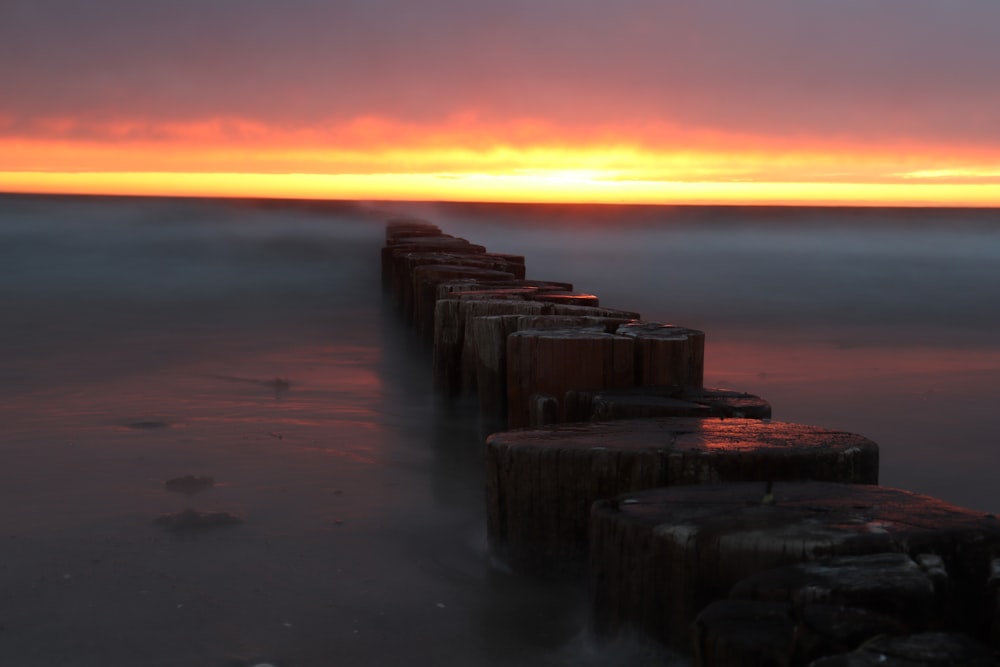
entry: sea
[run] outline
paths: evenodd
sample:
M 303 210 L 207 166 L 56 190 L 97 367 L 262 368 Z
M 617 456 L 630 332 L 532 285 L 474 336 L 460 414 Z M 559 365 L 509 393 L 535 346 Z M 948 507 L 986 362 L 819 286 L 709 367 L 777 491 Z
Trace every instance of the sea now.
M 446 401 L 431 390 L 431 350 L 416 340 L 380 287 L 379 255 L 387 219 L 420 218 L 496 252 L 524 255 L 529 279 L 566 281 L 610 307 L 640 312 L 644 319 L 706 332 L 705 385 L 751 392 L 771 401 L 774 419 L 858 432 L 880 444 L 880 484 L 931 496 L 983 513 L 1000 513 L 1000 209 L 479 204 L 0 195 L 0 664 L 32 667 L 132 665 L 214 667 L 364 665 L 582 665 L 687 664 L 639 637 L 599 638 L 591 635 L 585 587 L 519 578 L 486 550 L 482 479 L 483 429 L 472 401 Z M 170 533 L 157 519 L 189 509 L 230 517 L 240 523 L 196 533 Z M 201 493 L 173 493 L 167 481 L 189 475 L 213 479 Z

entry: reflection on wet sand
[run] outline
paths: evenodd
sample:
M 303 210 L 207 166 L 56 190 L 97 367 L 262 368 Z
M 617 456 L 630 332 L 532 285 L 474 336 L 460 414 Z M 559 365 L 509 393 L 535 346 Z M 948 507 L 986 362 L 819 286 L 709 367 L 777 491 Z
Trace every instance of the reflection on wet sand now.
M 712 352 L 706 359 L 706 376 L 716 385 L 741 387 L 767 397 L 772 403 L 775 419 L 814 424 L 864 434 L 880 444 L 880 483 L 938 497 L 961 506 L 993 513 L 1000 513 L 1000 500 L 992 476 L 998 455 L 993 444 L 1000 435 L 1000 415 L 994 407 L 1000 398 L 1000 349 L 974 346 L 908 344 L 905 340 L 894 346 L 883 343 L 844 346 L 829 342 L 833 335 L 818 335 L 812 340 L 769 340 L 759 337 L 723 333 L 712 341 Z

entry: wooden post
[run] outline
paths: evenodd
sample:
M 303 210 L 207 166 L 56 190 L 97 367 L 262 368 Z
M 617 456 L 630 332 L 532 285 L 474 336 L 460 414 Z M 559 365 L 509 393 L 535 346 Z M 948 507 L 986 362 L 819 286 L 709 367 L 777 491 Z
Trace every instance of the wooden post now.
M 704 372 L 704 351 L 705 337 L 703 332 L 676 326 L 639 322 L 622 325 L 616 333 L 636 339 L 636 385 L 673 385 L 691 387 L 702 387 Z
M 533 288 L 539 291 L 571 291 L 573 285 L 569 283 L 518 279 L 511 281 L 496 281 L 460 280 L 450 281 L 439 286 L 438 298 L 451 298 L 451 293 L 455 292 L 515 288 Z
M 466 343 L 475 350 L 476 368 L 476 386 L 480 404 L 480 416 L 486 423 L 496 424 L 498 428 L 507 428 L 507 337 L 519 328 L 520 315 L 504 315 L 476 316 L 471 319 L 471 337 L 466 339 Z M 539 302 L 531 302 L 532 306 L 541 312 L 547 307 Z
M 421 340 L 429 342 L 433 339 L 434 313 L 436 303 L 437 287 L 441 283 L 456 279 L 513 280 L 513 275 L 504 271 L 456 265 L 425 265 L 416 267 L 413 272 L 413 319 L 414 326 Z
M 549 303 L 564 305 L 593 307 L 597 307 L 600 305 L 598 296 L 592 294 L 580 292 L 545 292 L 533 296 L 532 299 Z
M 437 225 L 418 219 L 395 219 L 387 221 L 385 229 L 385 240 L 388 245 L 399 242 L 400 239 L 422 236 L 437 235 L 441 235 L 441 230 Z
M 951 667 L 960 665 L 964 667 L 995 667 L 998 663 L 997 654 L 968 636 L 960 633 L 934 632 L 925 632 L 916 634 L 875 636 L 853 651 L 834 656 L 823 657 L 811 663 L 809 667 Z
M 500 253 L 487 253 L 489 258 L 502 261 L 504 266 L 503 270 L 508 272 L 514 275 L 517 280 L 524 280 L 526 272 L 525 260 L 524 256 Z
M 500 427 L 507 427 L 507 336 L 515 331 L 530 329 L 580 328 L 611 333 L 619 325 L 627 320 L 621 317 L 605 317 L 547 314 L 563 308 L 546 305 L 538 314 L 511 316 L 505 319 L 484 318 L 477 314 L 466 317 L 466 331 L 463 355 L 463 387 L 468 391 L 476 390 L 479 394 L 481 414 L 487 422 L 494 422 Z
M 712 417 L 766 419 L 771 419 L 771 405 L 759 396 L 730 390 L 672 386 L 642 386 L 612 389 L 570 391 L 566 397 L 567 420 L 572 421 L 604 421 L 653 417 Z
M 503 270 L 498 262 L 487 259 L 483 253 L 463 253 L 455 251 L 447 252 L 435 251 L 437 252 L 404 252 L 395 254 L 391 260 L 390 289 L 397 302 L 403 304 L 402 310 L 408 317 L 412 316 L 414 287 L 413 283 L 414 271 L 418 266 L 433 265 L 464 266 L 474 268 L 496 270 Z
M 406 253 L 427 252 L 455 252 L 465 254 L 485 253 L 485 247 L 471 244 L 466 240 L 447 235 L 425 235 L 401 238 L 397 242 L 387 243 L 381 250 L 381 269 L 383 285 L 387 287 L 394 282 L 394 258 L 398 255 Z
M 630 491 L 671 485 L 716 483 L 722 481 L 814 479 L 856 483 L 876 484 L 878 472 L 878 445 L 859 435 L 790 423 L 740 419 L 665 418 L 565 424 L 554 427 L 495 433 L 487 438 L 487 511 L 488 535 L 492 548 L 518 572 L 551 575 L 580 575 L 586 559 L 589 512 L 592 502 Z
M 475 358 L 466 354 L 469 324 L 472 318 L 485 315 L 490 316 L 502 313 L 542 312 L 543 308 L 541 304 L 526 305 L 525 296 L 537 289 L 533 287 L 453 292 L 446 292 L 448 283 L 439 286 L 438 294 L 446 293 L 450 298 L 439 298 L 435 306 L 433 366 L 435 388 L 446 396 L 454 396 L 475 391 L 475 383 L 469 380 L 469 376 L 474 374 Z
M 388 286 L 400 279 L 405 281 L 409 279 L 409 275 L 396 276 L 396 258 L 401 255 L 412 253 L 440 252 L 464 255 L 485 254 L 486 250 L 484 246 L 472 244 L 467 240 L 447 235 L 429 235 L 401 239 L 398 243 L 388 244 L 381 249 L 381 266 L 383 285 Z
M 530 407 L 533 393 L 552 396 L 557 402 L 556 418 L 564 422 L 563 402 L 566 392 L 572 389 L 587 388 L 622 387 L 633 384 L 633 338 L 589 330 L 571 329 L 536 329 L 512 333 L 507 339 L 508 421 L 510 429 L 531 426 Z
M 595 317 L 616 318 L 622 319 L 627 321 L 632 320 L 638 320 L 641 316 L 636 312 L 610 308 L 589 306 L 569 303 L 557 303 L 552 303 L 553 309 L 551 314 L 567 316 Z
M 713 602 L 699 613 L 693 624 L 695 664 L 701 667 L 726 667 L 749 664 L 809 664 L 820 657 L 848 651 L 881 634 L 903 635 L 930 630 L 964 630 L 955 606 L 965 606 L 950 592 L 949 577 L 939 556 L 924 555 L 914 558 L 902 553 L 879 553 L 870 555 L 825 559 L 815 562 L 798 563 L 763 571 L 735 584 L 729 599 Z
M 991 609 L 991 619 L 989 633 L 989 644 L 1000 651 L 1000 555 L 991 561 L 990 568 L 990 576 L 987 583 L 987 595 L 988 603 Z
M 930 497 L 882 487 L 821 482 L 778 482 L 768 491 L 763 482 L 678 486 L 626 494 L 596 503 L 591 512 L 590 537 L 595 629 L 600 633 L 614 633 L 633 623 L 659 640 L 684 650 L 690 645 L 689 627 L 698 612 L 712 602 L 725 598 L 736 583 L 753 574 L 776 566 L 831 557 L 891 552 L 940 556 L 959 591 L 966 591 L 972 616 L 984 618 L 983 594 L 990 557 L 1000 551 L 1000 522 L 994 517 L 951 505 Z

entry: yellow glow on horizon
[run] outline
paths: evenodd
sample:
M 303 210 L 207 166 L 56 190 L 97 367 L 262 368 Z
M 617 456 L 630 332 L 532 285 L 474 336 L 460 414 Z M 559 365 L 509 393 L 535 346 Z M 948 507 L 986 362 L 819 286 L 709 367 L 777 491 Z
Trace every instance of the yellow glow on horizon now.
M 662 125 L 632 128 L 566 127 L 539 120 L 521 119 L 492 123 L 469 116 L 457 116 L 435 124 L 422 125 L 366 116 L 322 127 L 285 129 L 242 119 L 205 119 L 187 122 L 152 122 L 133 119 L 90 125 L 71 117 L 38 119 L 25 135 L 0 135 L 0 192 L 344 199 L 492 201 L 506 202 L 737 203 L 1000 206 L 1000 153 L 981 148 L 835 141 L 825 138 L 800 139 L 728 135 L 721 132 Z
M 269 174 L 136 172 L 82 173 L 0 172 L 0 191 L 51 194 L 117 194 L 121 195 L 437 201 L 477 201 L 539 203 L 750 204 L 909 205 L 1000 207 L 1000 189 L 994 184 L 962 183 L 846 183 L 641 181 L 603 178 L 600 172 L 581 170 L 507 175 L 480 174 Z
M 960 179 L 964 180 L 973 179 L 995 179 L 1000 180 L 1000 170 L 994 169 L 964 168 L 947 168 L 943 169 L 928 169 L 912 171 L 899 174 L 902 178 L 909 179 Z

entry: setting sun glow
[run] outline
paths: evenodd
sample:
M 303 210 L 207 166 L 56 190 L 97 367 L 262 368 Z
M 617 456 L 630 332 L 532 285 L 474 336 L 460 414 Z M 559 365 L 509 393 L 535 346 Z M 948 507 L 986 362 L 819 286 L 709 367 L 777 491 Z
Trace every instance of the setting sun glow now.
M 0 91 L 0 192 L 79 193 L 340 199 L 587 203 L 783 204 L 1000 206 L 1000 137 L 996 120 L 1000 91 L 996 82 L 998 3 L 915 3 L 902 0 L 842 3 L 640 0 L 633 2 L 467 2 L 306 3 L 292 11 L 279 3 L 256 0 L 235 3 L 124 3 L 121 11 L 93 11 L 68 0 L 20 1 L 0 13 Z
M 937 147 L 833 145 L 821 140 L 793 142 L 752 137 L 684 132 L 676 128 L 646 128 L 637 136 L 603 127 L 578 135 L 535 120 L 488 126 L 462 119 L 434 126 L 419 126 L 366 117 L 321 131 L 289 131 L 248 122 L 215 120 L 184 124 L 149 125 L 133 121 L 91 127 L 68 118 L 39 120 L 29 136 L 0 138 L 0 191 L 46 193 L 528 202 L 850 204 L 1000 206 L 1000 156 Z

